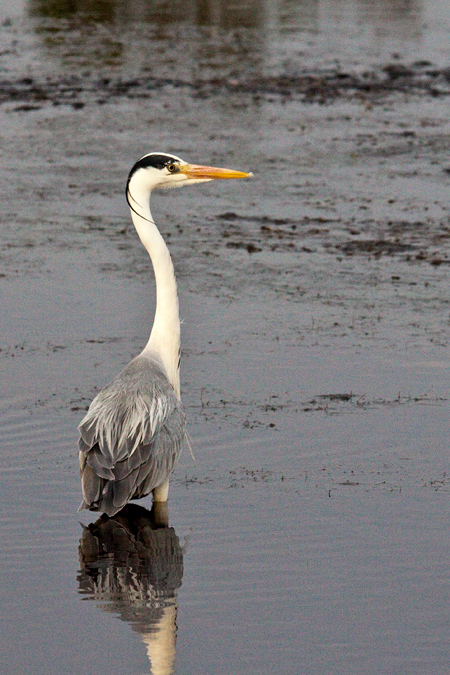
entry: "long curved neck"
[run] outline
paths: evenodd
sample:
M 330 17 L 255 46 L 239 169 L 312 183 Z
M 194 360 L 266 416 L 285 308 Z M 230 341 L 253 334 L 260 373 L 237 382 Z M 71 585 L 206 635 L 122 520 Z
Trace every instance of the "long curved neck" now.
M 156 307 L 154 321 L 149 340 L 142 353 L 157 354 L 164 365 L 168 378 L 179 398 L 180 396 L 180 375 L 179 371 L 180 331 L 179 308 L 176 279 L 170 253 L 158 229 L 153 221 L 150 209 L 150 192 L 148 188 L 139 190 L 137 186 L 130 185 L 133 200 L 131 203 L 138 213 L 131 210 L 132 220 L 142 243 L 148 252 L 152 262 L 156 281 Z

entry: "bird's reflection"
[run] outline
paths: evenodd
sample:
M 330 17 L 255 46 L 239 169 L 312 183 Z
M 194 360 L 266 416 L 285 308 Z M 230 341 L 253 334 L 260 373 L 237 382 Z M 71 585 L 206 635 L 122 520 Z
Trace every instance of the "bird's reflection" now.
M 113 518 L 103 516 L 94 523 L 84 528 L 79 547 L 80 571 L 78 579 L 81 593 L 98 604 L 105 611 L 115 613 L 141 635 L 146 646 L 152 675 L 170 675 L 174 669 L 176 635 L 177 589 L 181 586 L 183 570 L 183 555 L 178 538 L 173 528 L 169 527 L 167 504 L 154 504 L 151 512 L 142 507 L 129 504 Z

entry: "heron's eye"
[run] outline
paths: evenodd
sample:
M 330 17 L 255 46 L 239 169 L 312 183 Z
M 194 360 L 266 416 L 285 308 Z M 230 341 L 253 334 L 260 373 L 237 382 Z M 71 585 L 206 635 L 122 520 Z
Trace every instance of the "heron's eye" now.
M 176 164 L 172 163 L 168 165 L 167 164 L 167 169 L 169 172 L 170 173 L 175 173 L 177 167 Z

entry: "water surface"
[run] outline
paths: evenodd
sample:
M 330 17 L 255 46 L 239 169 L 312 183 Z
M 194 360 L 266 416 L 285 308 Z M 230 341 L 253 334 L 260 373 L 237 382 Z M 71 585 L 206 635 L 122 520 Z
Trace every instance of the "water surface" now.
M 450 19 L 444 2 L 284 2 L 249 3 L 232 9 L 224 3 L 68 3 L 35 1 L 2 5 L 0 72 L 2 188 L 1 208 L 0 337 L 1 568 L 3 575 L 0 671 L 7 674 L 158 673 L 374 675 L 448 673 L 449 542 L 448 469 L 449 367 L 448 76 Z M 168 515 L 152 513 L 149 499 L 111 523 L 77 511 L 80 497 L 75 429 L 91 399 L 147 342 L 155 297 L 149 262 L 132 228 L 123 193 L 128 169 L 139 156 L 154 149 L 174 152 L 187 160 L 254 171 L 254 180 L 202 186 L 154 195 L 151 208 L 175 259 L 183 321 L 182 388 L 195 462 L 187 448 L 173 476 Z

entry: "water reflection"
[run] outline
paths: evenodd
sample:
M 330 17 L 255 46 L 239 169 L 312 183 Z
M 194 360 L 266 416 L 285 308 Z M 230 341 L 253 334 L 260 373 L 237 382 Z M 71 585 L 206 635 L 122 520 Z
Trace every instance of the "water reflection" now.
M 129 505 L 113 518 L 102 517 L 84 529 L 79 546 L 80 572 L 78 578 L 80 591 L 87 599 L 95 601 L 102 610 L 117 614 L 120 619 L 129 623 L 133 629 L 140 634 L 146 646 L 152 675 L 170 675 L 174 668 L 176 637 L 177 589 L 181 586 L 183 571 L 183 555 L 176 532 L 168 524 L 167 504 L 155 504 L 151 512 L 137 505 Z
M 189 81 L 197 78 L 251 76 L 268 69 L 283 72 L 286 59 L 294 59 L 297 65 L 303 66 L 305 42 L 311 34 L 324 36 L 326 49 L 336 58 L 341 57 L 350 36 L 355 45 L 349 50 L 353 53 L 357 45 L 365 53 L 369 46 L 376 50 L 385 36 L 417 40 L 422 30 L 422 0 L 381 0 L 376 3 L 365 0 L 246 0 L 232 3 L 222 0 L 28 0 L 28 12 L 35 20 L 35 29 L 46 51 L 66 66 L 75 65 L 79 68 L 125 68 L 135 71 L 147 72 L 156 77 L 174 77 Z
M 367 23 L 371 26 L 375 36 L 382 37 L 386 35 L 394 36 L 397 39 L 407 39 L 418 37 L 421 33 L 423 28 L 421 17 L 423 11 L 422 0 L 380 0 L 374 4 L 371 0 L 359 0 L 357 4 L 359 22 L 364 24 Z
M 56 19 L 77 17 L 82 20 L 106 23 L 147 22 L 161 25 L 181 22 L 199 26 L 214 26 L 226 29 L 268 27 L 302 28 L 313 27 L 321 20 L 325 25 L 332 16 L 347 16 L 356 10 L 360 18 L 370 22 L 403 20 L 415 17 L 422 11 L 422 0 L 380 0 L 376 4 L 369 0 L 344 0 L 340 2 L 333 0 L 244 0 L 232 3 L 226 0 L 28 0 L 29 13 L 33 16 Z
M 58 19 L 63 18 L 67 19 L 77 17 L 87 22 L 92 21 L 107 23 L 112 22 L 124 22 L 141 21 L 163 23 L 172 23 L 176 21 L 186 21 L 192 18 L 195 6 L 195 0 L 168 0 L 161 2 L 155 2 L 151 0 L 29 0 L 30 15 Z
M 164 24 L 170 24 L 176 22 L 188 22 L 200 25 L 217 25 L 225 28 L 248 27 L 260 25 L 266 3 L 255 0 L 244 0 L 239 3 L 230 4 L 227 0 L 169 0 L 156 2 L 149 0 L 29 0 L 30 13 L 35 16 L 57 19 L 79 17 L 87 21 L 96 21 L 106 23 L 116 21 L 140 21 Z

